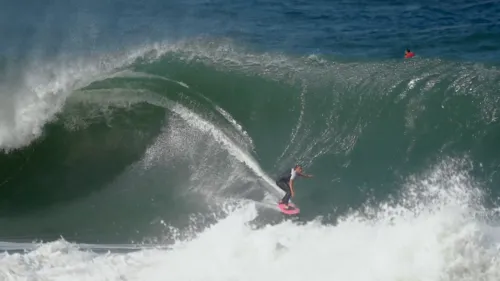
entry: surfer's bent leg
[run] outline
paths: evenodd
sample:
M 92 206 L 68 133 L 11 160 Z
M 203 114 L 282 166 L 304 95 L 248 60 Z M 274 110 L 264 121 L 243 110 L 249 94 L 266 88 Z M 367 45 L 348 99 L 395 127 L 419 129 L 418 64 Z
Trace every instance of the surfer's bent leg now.
M 291 190 L 289 186 L 286 182 L 282 181 L 277 181 L 276 183 L 280 189 L 284 190 L 286 193 L 280 202 L 286 205 L 288 205 L 289 200 L 291 196 Z

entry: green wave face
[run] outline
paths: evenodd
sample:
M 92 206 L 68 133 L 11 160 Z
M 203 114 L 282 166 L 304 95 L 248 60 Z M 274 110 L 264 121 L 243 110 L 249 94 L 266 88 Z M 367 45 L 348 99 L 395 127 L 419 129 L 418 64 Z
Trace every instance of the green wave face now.
M 2 155 L 0 159 L 0 217 L 4 226 L 0 231 L 1 237 L 18 237 L 28 229 L 33 237 L 54 237 L 63 234 L 76 239 L 93 240 L 139 239 L 162 231 L 161 222 L 182 225 L 190 214 L 210 211 L 215 202 L 236 198 L 263 201 L 273 204 L 281 195 L 273 184 L 275 177 L 296 163 L 303 164 L 307 173 L 315 174 L 313 180 L 297 180 L 295 202 L 301 206 L 304 219 L 327 214 L 337 215 L 373 200 L 382 200 L 397 194 L 405 179 L 447 159 L 457 158 L 466 161 L 473 174 L 486 183 L 485 187 L 495 194 L 499 180 L 494 170 L 498 166 L 497 131 L 498 90 L 500 75 L 496 69 L 470 64 L 431 60 L 362 62 L 340 61 L 326 57 L 293 57 L 274 54 L 257 54 L 221 45 L 185 45 L 161 54 L 151 54 L 122 69 L 113 76 L 101 79 L 73 92 L 53 122 L 46 124 L 43 135 L 28 146 Z

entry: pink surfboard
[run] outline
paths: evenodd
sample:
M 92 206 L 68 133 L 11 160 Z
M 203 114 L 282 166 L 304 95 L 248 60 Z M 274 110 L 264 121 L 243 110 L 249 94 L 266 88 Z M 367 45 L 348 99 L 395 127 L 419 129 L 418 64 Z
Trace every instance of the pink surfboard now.
M 289 208 L 287 209 L 285 209 L 285 205 L 283 204 L 278 204 L 278 206 L 282 213 L 289 215 L 292 215 L 300 213 L 300 209 L 293 204 L 294 203 L 289 203 Z

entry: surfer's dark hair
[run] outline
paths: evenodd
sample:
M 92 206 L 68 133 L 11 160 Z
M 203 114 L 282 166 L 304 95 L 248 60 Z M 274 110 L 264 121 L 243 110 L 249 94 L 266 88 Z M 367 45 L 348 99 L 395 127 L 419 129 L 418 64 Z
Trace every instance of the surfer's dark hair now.
M 294 168 L 295 168 L 295 169 L 299 167 L 302 168 L 302 166 L 298 164 L 296 164 Z

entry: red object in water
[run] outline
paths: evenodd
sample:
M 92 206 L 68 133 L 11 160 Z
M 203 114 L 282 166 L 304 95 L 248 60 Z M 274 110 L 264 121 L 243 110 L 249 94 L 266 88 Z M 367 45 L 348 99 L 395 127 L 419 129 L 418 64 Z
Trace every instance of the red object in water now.
M 416 55 L 412 52 L 407 52 L 409 53 L 405 54 L 405 58 L 411 58 L 415 56 Z

